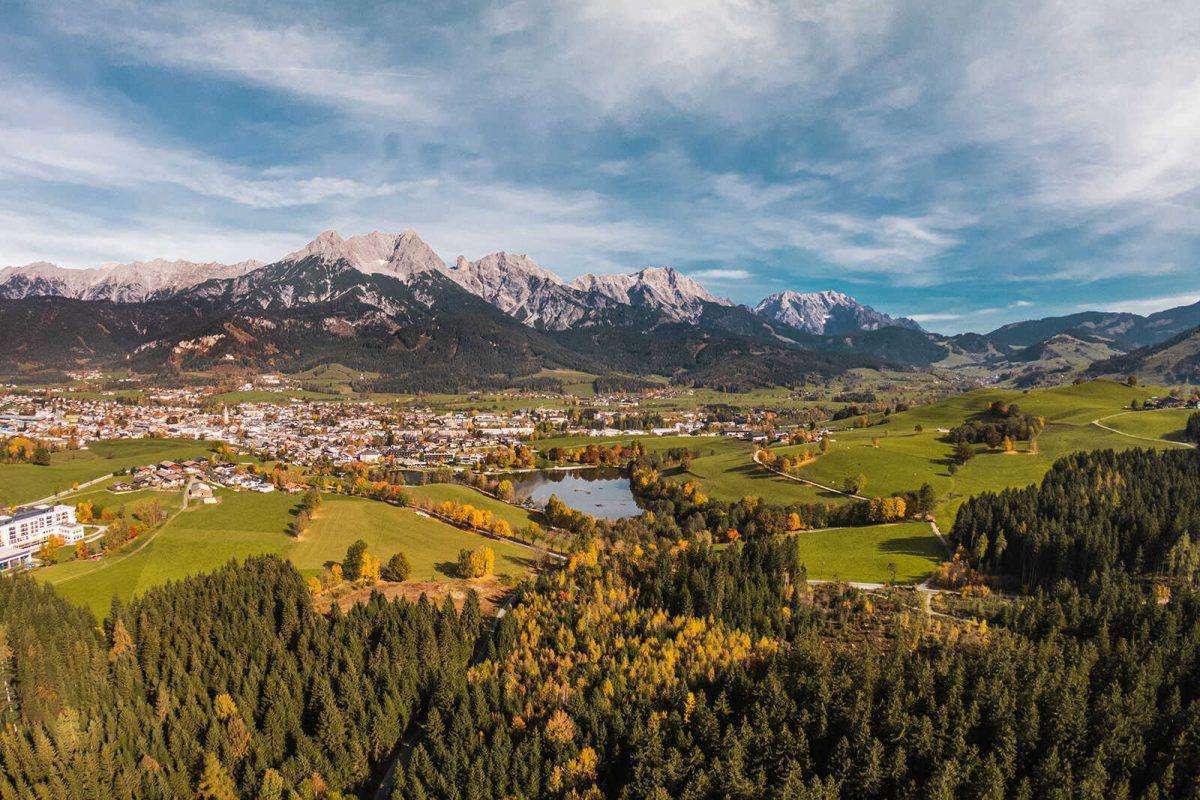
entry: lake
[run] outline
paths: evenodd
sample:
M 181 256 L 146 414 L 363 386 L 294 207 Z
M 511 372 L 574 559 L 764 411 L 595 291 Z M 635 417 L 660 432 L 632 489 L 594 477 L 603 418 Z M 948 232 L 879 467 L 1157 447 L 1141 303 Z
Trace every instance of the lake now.
M 572 471 L 550 470 L 519 474 L 511 476 L 518 501 L 529 499 L 541 508 L 553 494 L 570 507 L 599 518 L 614 520 L 638 515 L 643 510 L 637 505 L 630 488 L 628 479 L 621 470 L 598 468 Z

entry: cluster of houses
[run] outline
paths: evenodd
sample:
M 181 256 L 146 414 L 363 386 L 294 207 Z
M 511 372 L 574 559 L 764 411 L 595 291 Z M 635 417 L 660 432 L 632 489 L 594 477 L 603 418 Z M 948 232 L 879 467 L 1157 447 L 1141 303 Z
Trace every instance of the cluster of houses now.
M 216 502 L 212 485 L 222 486 L 231 489 L 266 493 L 275 491 L 275 485 L 259 476 L 240 471 L 232 464 L 212 464 L 206 460 L 194 459 L 183 461 L 162 461 L 157 464 L 135 468 L 129 471 L 125 479 L 111 485 L 108 490 L 117 494 L 149 489 L 165 491 L 178 490 L 187 487 L 190 499 L 205 502 Z
M 1144 410 L 1151 410 L 1171 408 L 1200 408 L 1200 397 L 1194 395 L 1187 398 L 1181 395 L 1169 395 L 1161 397 L 1156 396 L 1148 398 L 1142 406 Z

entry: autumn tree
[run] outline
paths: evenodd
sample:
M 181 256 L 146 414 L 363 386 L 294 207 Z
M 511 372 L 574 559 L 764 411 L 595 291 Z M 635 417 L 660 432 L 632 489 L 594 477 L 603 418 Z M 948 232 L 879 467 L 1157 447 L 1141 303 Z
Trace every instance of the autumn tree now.
M 412 570 L 411 565 L 406 555 L 401 551 L 397 551 L 387 562 L 383 568 L 381 574 L 383 579 L 394 582 L 403 582 L 408 580 Z
M 461 577 L 468 578 L 479 578 L 490 574 L 494 571 L 495 557 L 494 552 L 490 547 L 481 546 L 476 548 L 465 548 L 460 550 L 458 558 L 458 571 Z

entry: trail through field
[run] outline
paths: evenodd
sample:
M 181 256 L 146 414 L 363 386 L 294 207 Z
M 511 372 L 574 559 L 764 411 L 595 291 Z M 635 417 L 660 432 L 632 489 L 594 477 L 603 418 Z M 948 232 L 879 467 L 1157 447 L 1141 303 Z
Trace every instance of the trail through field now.
M 856 494 L 846 492 L 808 479 L 790 475 L 774 468 L 766 465 L 759 459 L 758 452 L 755 452 L 752 459 L 757 465 L 783 478 L 849 497 L 859 500 L 868 500 L 869 498 Z
M 1148 412 L 1144 411 L 1140 412 L 1122 411 L 1092 420 L 1091 424 L 1103 429 L 1126 437 L 1145 441 L 1158 442 L 1166 442 L 1175 445 L 1190 448 L 1194 448 L 1197 446 L 1192 444 L 1159 437 L 1149 437 L 1125 432 L 1104 424 L 1104 421 L 1120 416 L 1132 413 L 1153 413 L 1153 411 Z
M 143 537 L 136 547 L 115 557 L 107 557 L 101 558 L 93 569 L 77 573 L 50 584 L 57 586 L 110 568 L 139 553 L 155 539 L 186 507 L 187 494 L 185 490 L 180 507 L 158 525 L 149 536 Z

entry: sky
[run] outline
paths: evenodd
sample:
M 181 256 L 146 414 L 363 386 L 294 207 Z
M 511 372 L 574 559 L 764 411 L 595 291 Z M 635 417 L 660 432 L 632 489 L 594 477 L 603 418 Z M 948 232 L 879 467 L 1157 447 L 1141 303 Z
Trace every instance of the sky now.
M 1093 308 L 1143 313 L 1200 300 L 1200 4 L 1193 0 L 1021 2 L 805 2 L 609 0 L 414 3 L 61 0 L 51 3 L 7 0 L 0 16 L 0 266 L 46 260 L 72 267 L 162 257 L 206 261 L 274 260 L 331 227 L 346 235 L 413 228 L 445 258 L 521 251 L 564 277 L 674 264 L 719 294 L 749 305 L 778 290 L 841 290 L 887 313 L 910 316 L 936 332 L 988 331 L 1005 322 Z

